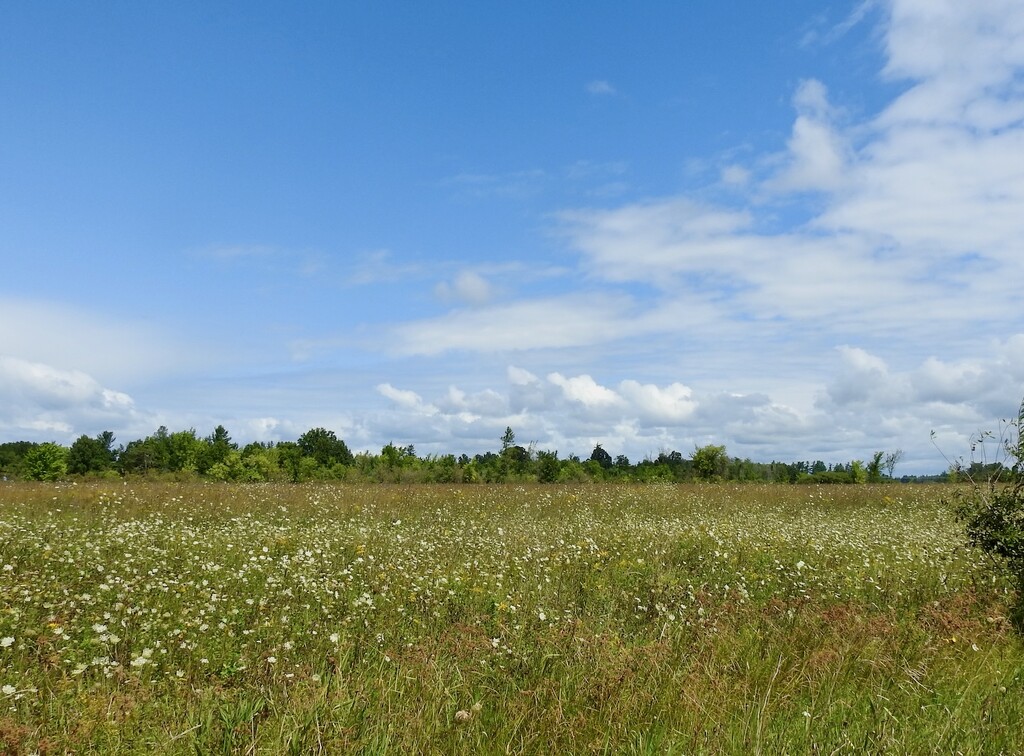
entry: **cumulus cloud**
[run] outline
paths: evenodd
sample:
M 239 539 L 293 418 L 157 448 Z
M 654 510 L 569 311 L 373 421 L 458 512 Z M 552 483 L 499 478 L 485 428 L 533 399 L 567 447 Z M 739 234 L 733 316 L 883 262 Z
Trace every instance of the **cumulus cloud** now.
M 626 454 L 635 460 L 672 448 L 686 452 L 698 443 L 729 443 L 733 454 L 762 452 L 770 438 L 776 451 L 784 451 L 812 422 L 796 409 L 780 404 L 763 395 L 710 393 L 701 394 L 679 381 L 661 385 L 627 378 L 609 386 L 586 374 L 569 375 L 555 371 L 542 377 L 515 365 L 506 368 L 506 386 L 470 393 L 451 385 L 446 393 L 428 401 L 415 392 L 390 387 L 377 389 L 394 402 L 385 423 L 395 427 L 418 428 L 418 448 L 452 451 L 462 442 L 479 451 L 493 448 L 505 426 L 512 426 L 522 441 L 535 442 L 540 448 L 561 449 L 562 453 L 588 454 L 597 442 L 612 452 Z
M 380 394 L 393 402 L 400 407 L 428 415 L 436 414 L 437 409 L 431 405 L 425 404 L 419 394 L 413 391 L 397 389 L 389 383 L 384 383 L 377 386 L 377 390 Z
M 565 399 L 571 402 L 577 402 L 589 410 L 601 410 L 605 408 L 613 408 L 621 406 L 623 402 L 621 397 L 613 391 L 596 383 L 590 375 L 583 375 L 567 378 L 555 372 L 548 375 L 547 380 L 560 389 Z
M 786 167 L 768 183 L 770 188 L 785 191 L 831 191 L 840 188 L 844 178 L 848 149 L 841 134 L 833 124 L 834 111 L 828 101 L 826 86 L 817 80 L 807 80 L 800 84 L 793 98 L 794 105 L 798 114 L 787 146 Z
M 96 435 L 100 430 L 137 425 L 141 417 L 132 398 L 126 393 L 105 387 L 89 374 L 79 370 L 64 370 L 45 364 L 8 356 L 0 356 L 0 426 L 7 434 L 22 438 L 38 438 L 41 433 L 57 434 L 62 442 L 77 434 Z
M 832 403 L 839 406 L 861 405 L 870 402 L 876 406 L 890 406 L 897 402 L 906 400 L 904 381 L 897 380 L 892 376 L 886 363 L 880 358 L 867 352 L 863 349 L 844 345 L 838 348 L 841 358 L 841 371 L 828 390 L 828 396 Z
M 255 441 L 263 442 L 274 441 L 278 440 L 278 430 L 281 426 L 281 421 L 273 417 L 260 417 L 256 418 L 251 418 L 245 421 L 243 434 L 246 438 L 250 438 Z
M 680 383 L 672 383 L 663 388 L 651 383 L 643 384 L 634 380 L 627 379 L 621 383 L 619 389 L 623 399 L 634 408 L 639 420 L 647 424 L 659 422 L 669 425 L 679 425 L 691 418 L 697 405 L 691 388 Z
M 930 356 L 919 363 L 902 370 L 894 369 L 886 360 L 861 348 L 846 346 L 838 348 L 839 363 L 821 400 L 821 407 L 826 410 L 834 409 L 873 413 L 889 417 L 934 417 L 937 424 L 956 418 L 967 418 L 979 424 L 1010 416 L 1019 402 L 1022 386 L 1017 368 L 1023 335 L 1018 334 L 1008 339 L 992 344 L 987 354 L 951 360 Z
M 509 403 L 507 398 L 496 391 L 489 389 L 471 393 L 454 386 L 449 386 L 448 393 L 434 402 L 441 412 L 459 416 L 462 420 L 473 420 L 483 418 L 497 418 L 506 417 L 509 413 Z

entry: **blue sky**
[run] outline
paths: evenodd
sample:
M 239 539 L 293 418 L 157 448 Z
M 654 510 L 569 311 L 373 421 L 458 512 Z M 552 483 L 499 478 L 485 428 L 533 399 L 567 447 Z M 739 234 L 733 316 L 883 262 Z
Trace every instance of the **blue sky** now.
M 493 451 L 510 425 L 520 442 L 587 456 L 595 443 L 634 459 L 711 442 L 753 459 L 846 461 L 899 447 L 907 453 L 899 472 L 941 471 L 948 456 L 965 454 L 970 434 L 1014 413 L 1024 388 L 1024 6 L 1015 1 L 871 0 L 833 3 L 245 3 L 6 3 L 0 19 L 0 440 L 70 440 L 110 428 L 122 442 L 152 433 L 159 425 L 208 433 L 219 422 L 239 441 L 293 439 L 312 426 L 329 426 L 357 450 L 412 443 L 420 453 Z

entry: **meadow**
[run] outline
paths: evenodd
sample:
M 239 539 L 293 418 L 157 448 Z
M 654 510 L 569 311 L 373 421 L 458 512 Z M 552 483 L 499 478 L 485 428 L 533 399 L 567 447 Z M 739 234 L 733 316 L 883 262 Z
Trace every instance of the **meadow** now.
M 1007 620 L 1011 586 L 965 539 L 938 486 L 647 485 L 533 486 L 246 485 L 104 481 L 89 484 L 0 484 L 0 750 L 10 753 L 440 753 L 1012 753 L 1024 750 L 1024 643 Z

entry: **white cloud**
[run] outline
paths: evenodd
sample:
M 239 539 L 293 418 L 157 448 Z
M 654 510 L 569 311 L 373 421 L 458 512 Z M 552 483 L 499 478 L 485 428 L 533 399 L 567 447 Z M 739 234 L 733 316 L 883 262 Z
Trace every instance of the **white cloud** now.
M 547 376 L 548 381 L 561 389 L 563 395 L 569 402 L 577 402 L 589 409 L 614 408 L 623 404 L 621 397 L 611 390 L 603 386 L 598 385 L 588 374 L 570 378 L 565 377 L 555 371 Z
M 128 394 L 102 386 L 95 378 L 80 370 L 64 370 L 45 364 L 8 356 L 0 356 L 0 428 L 8 435 L 36 440 L 41 432 L 59 434 L 59 441 L 68 442 L 75 435 L 94 435 L 102 430 L 138 425 L 144 416 L 136 410 L 134 401 Z
M 782 455 L 803 443 L 803 434 L 814 425 L 814 420 L 763 395 L 707 393 L 702 395 L 680 382 L 659 385 L 626 378 L 614 386 L 604 385 L 588 374 L 568 375 L 555 371 L 542 378 L 515 366 L 508 366 L 505 392 L 490 388 L 471 394 L 451 385 L 445 395 L 428 401 L 415 392 L 388 387 L 380 391 L 395 401 L 384 426 L 396 428 L 416 428 L 417 448 L 423 451 L 459 451 L 459 444 L 469 444 L 469 452 L 494 449 L 505 425 L 513 427 L 522 443 L 536 442 L 540 448 L 560 449 L 563 455 L 573 452 L 586 456 L 597 442 L 614 454 L 625 454 L 634 460 L 672 448 L 688 453 L 696 444 L 712 441 L 728 444 L 733 454 Z
M 750 170 L 740 165 L 732 164 L 721 169 L 720 176 L 722 183 L 730 186 L 741 187 L 748 185 L 751 179 L 752 175 Z
M 413 410 L 427 414 L 433 414 L 437 411 L 434 407 L 424 404 L 423 400 L 416 392 L 409 390 L 401 390 L 396 388 L 389 383 L 385 383 L 377 386 L 377 391 L 382 395 L 401 407 Z
M 504 173 L 462 173 L 447 178 L 440 182 L 441 187 L 453 189 L 459 197 L 475 198 L 494 197 L 519 201 L 534 197 L 542 192 L 549 183 L 552 177 L 545 171 L 538 168 Z
M 346 278 L 347 284 L 355 286 L 363 286 L 394 282 L 421 273 L 419 266 L 410 264 L 397 263 L 393 261 L 394 257 L 390 249 L 379 249 L 363 253 L 358 258 L 351 266 Z
M 592 80 L 586 84 L 586 91 L 593 95 L 611 95 L 616 94 L 616 90 L 608 81 L 602 80 Z
M 143 318 L 121 319 L 96 314 L 91 311 L 57 303 L 6 298 L 0 298 L 0 353 L 66 370 L 81 370 L 103 381 L 127 382 L 163 375 L 171 375 L 210 361 L 212 356 L 199 344 L 187 347 L 168 334 L 147 324 Z
M 841 373 L 837 376 L 828 390 L 828 396 L 832 403 L 839 406 L 861 405 L 870 402 L 877 406 L 890 406 L 899 401 L 907 400 L 905 383 L 892 376 L 886 363 L 880 358 L 867 352 L 863 349 L 844 345 L 838 348 L 841 358 Z
M 261 417 L 249 419 L 245 424 L 244 436 L 253 440 L 263 442 L 278 440 L 277 432 L 281 425 L 281 421 L 273 417 Z
M 770 189 L 788 191 L 833 191 L 842 187 L 846 166 L 848 149 L 841 134 L 833 125 L 833 108 L 829 105 L 825 86 L 817 80 L 808 80 L 801 83 L 794 96 L 793 101 L 798 114 L 789 140 L 785 168 L 768 183 Z
M 444 301 L 453 301 L 478 306 L 485 304 L 493 298 L 495 292 L 489 281 L 481 275 L 473 271 L 462 271 L 450 283 L 446 281 L 439 283 L 435 289 L 435 293 Z
M 826 46 L 835 42 L 860 23 L 867 17 L 870 10 L 879 4 L 879 0 L 861 0 L 842 21 L 829 27 L 823 31 L 819 28 L 811 28 L 806 32 L 801 40 L 801 46 Z M 819 23 L 825 20 L 823 14 L 814 20 Z
M 514 385 L 524 386 L 539 382 L 538 377 L 526 370 L 515 366 L 509 366 L 507 369 L 507 376 L 510 383 Z
M 280 254 L 280 250 L 270 246 L 265 245 L 225 244 L 227 245 L 213 245 L 194 250 L 192 253 L 195 257 L 226 261 L 233 261 L 248 260 L 273 257 Z
M 604 294 L 582 295 L 578 294 L 482 307 L 471 310 L 457 310 L 432 319 L 401 324 L 395 327 L 389 340 L 399 354 L 422 355 L 435 355 L 452 350 L 492 352 L 557 348 L 599 343 L 634 332 L 631 322 L 636 307 L 631 298 Z
M 462 420 L 469 422 L 483 418 L 506 417 L 509 413 L 509 406 L 507 398 L 495 391 L 488 389 L 473 393 L 469 393 L 455 386 L 449 386 L 448 393 L 435 401 L 436 407 L 442 412 L 458 416 Z
M 673 383 L 663 388 L 651 383 L 643 384 L 634 380 L 625 380 L 620 385 L 620 391 L 624 399 L 635 408 L 640 420 L 647 423 L 660 422 L 667 425 L 680 425 L 691 418 L 697 406 L 690 388 L 680 383 Z
M 730 244 L 751 226 L 752 218 L 748 212 L 714 207 L 684 198 L 670 199 L 633 204 L 610 210 L 578 210 L 562 212 L 558 217 L 564 234 L 571 246 L 583 254 L 585 268 L 611 282 L 642 281 L 654 284 L 667 284 L 666 274 L 721 271 L 722 243 Z
M 886 38 L 887 61 L 884 74 L 892 78 L 917 80 L 946 79 L 962 80 L 973 90 L 1005 84 L 1012 78 L 1014 69 L 1024 66 L 1024 11 L 1017 0 L 976 0 L 970 3 L 962 3 L 955 0 L 894 0 L 890 4 L 890 15 Z

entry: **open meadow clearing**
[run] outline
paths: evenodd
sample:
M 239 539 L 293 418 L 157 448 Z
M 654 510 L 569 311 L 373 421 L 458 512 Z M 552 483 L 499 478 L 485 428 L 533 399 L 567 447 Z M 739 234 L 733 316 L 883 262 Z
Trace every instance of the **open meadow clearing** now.
M 1020 752 L 1024 747 L 1024 647 L 1007 620 L 1010 585 L 964 543 L 963 532 L 935 486 L 389 486 L 112 483 L 0 484 L 0 748 L 12 753 L 649 753 Z

